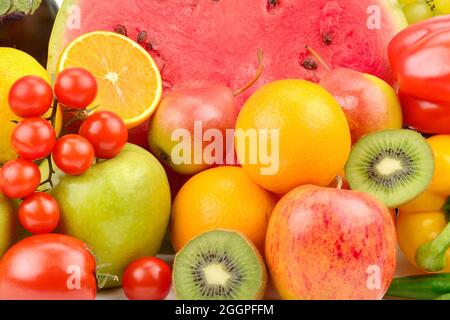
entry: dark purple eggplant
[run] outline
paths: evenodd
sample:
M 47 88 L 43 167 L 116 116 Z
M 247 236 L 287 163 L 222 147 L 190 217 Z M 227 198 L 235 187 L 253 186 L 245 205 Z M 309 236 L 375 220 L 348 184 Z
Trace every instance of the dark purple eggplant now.
M 32 14 L 26 14 L 19 11 L 0 16 L 0 47 L 13 47 L 28 53 L 38 60 L 44 66 L 46 66 L 48 53 L 48 45 L 54 22 L 58 9 L 55 0 L 43 0 L 37 10 Z

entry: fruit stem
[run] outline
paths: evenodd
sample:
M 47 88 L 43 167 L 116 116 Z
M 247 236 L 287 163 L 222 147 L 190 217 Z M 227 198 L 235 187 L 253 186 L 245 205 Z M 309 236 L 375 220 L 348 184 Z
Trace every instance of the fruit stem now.
M 446 219 L 447 222 L 450 223 L 450 197 L 448 197 L 446 202 L 442 209 L 445 215 Z
M 110 280 L 115 282 L 119 282 L 120 280 L 118 276 L 109 274 L 107 272 L 106 274 L 97 272 L 96 271 L 97 288 L 99 289 L 103 289 L 106 285 L 109 279 Z
M 243 93 L 254 85 L 260 78 L 264 70 L 264 64 L 263 51 L 260 47 L 257 52 L 258 62 L 258 68 L 254 78 L 242 88 L 236 91 L 233 95 L 236 97 Z
M 51 154 L 46 157 L 46 159 L 48 163 L 48 168 L 49 172 L 48 174 L 48 178 L 40 184 L 41 186 L 46 184 L 49 183 L 51 188 L 55 187 L 54 186 L 52 179 L 55 172 L 52 162 L 52 156 Z M 50 121 L 52 127 L 56 129 L 56 120 L 58 109 L 58 103 L 57 99 L 53 99 L 53 103 L 51 116 L 46 120 Z
M 343 179 L 342 177 L 338 175 L 336 178 L 337 183 L 337 187 L 335 187 L 339 190 L 342 190 L 343 186 Z
M 315 50 L 310 47 L 311 46 L 306 45 L 305 47 L 312 56 L 329 72 L 333 71 L 332 70 L 331 68 L 323 59 Z
M 429 272 L 437 272 L 441 271 L 445 268 L 447 263 L 446 258 L 446 252 L 450 247 L 450 224 L 449 222 L 439 236 L 432 241 L 421 246 L 416 252 L 416 262 L 418 266 L 425 270 Z
M 67 112 L 74 113 L 73 117 L 64 125 L 64 128 L 67 128 L 72 124 L 77 121 L 83 121 L 87 119 L 92 112 L 96 110 L 99 106 L 96 106 L 90 109 L 83 110 L 71 109 L 67 109 L 63 111 Z
M 92 249 L 87 245 L 85 245 L 84 248 L 94 259 L 96 267 L 95 268 L 95 273 L 97 284 L 97 288 L 102 290 L 105 286 L 108 280 L 113 280 L 111 281 L 119 282 L 120 280 L 118 276 L 109 274 L 110 273 L 101 273 L 100 270 L 111 265 L 111 263 L 105 264 L 100 264 L 99 258 L 98 257 Z

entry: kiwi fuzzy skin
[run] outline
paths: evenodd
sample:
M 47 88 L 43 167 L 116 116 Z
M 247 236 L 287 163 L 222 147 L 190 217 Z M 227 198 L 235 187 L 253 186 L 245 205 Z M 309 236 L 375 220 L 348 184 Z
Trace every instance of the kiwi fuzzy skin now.
M 259 251 L 251 241 L 243 234 L 234 230 L 222 229 L 215 229 L 217 230 L 208 231 L 190 240 L 186 245 L 186 246 L 200 237 L 204 234 L 210 232 L 216 231 L 220 231 L 234 233 L 240 235 L 251 248 L 257 257 L 261 267 L 262 272 L 261 285 L 258 291 L 253 299 L 256 300 L 262 300 L 266 293 L 268 281 L 268 277 L 267 268 L 263 259 Z M 174 274 L 177 266 L 179 253 L 183 251 L 183 248 L 180 252 L 176 254 L 174 261 L 173 267 L 172 284 L 175 295 L 177 299 L 180 299 L 176 287 L 176 282 Z

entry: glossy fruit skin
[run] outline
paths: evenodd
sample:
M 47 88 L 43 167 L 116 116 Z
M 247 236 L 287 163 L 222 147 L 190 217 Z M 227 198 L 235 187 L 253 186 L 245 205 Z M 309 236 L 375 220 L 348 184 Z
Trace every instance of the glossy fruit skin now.
M 430 5 L 429 5 L 424 1 L 414 1 L 414 2 L 406 5 L 402 8 L 404 12 L 409 24 L 414 24 L 430 18 L 433 17 L 433 13 Z
M 0 300 L 94 300 L 96 296 L 95 258 L 91 255 L 86 244 L 79 240 L 65 235 L 51 234 L 29 237 L 13 246 L 3 257 L 0 263 Z
M 450 133 L 450 128 L 448 124 L 450 120 L 450 101 L 428 101 L 415 98 L 405 93 L 399 92 L 399 97 L 403 107 L 404 121 L 411 127 L 424 133 L 433 134 L 438 132 L 442 134 L 446 134 Z
M 276 203 L 275 197 L 250 179 L 242 168 L 234 167 L 220 167 L 207 170 L 191 178 L 181 189 L 177 195 L 173 204 L 170 233 L 173 246 L 176 252 L 180 251 L 189 241 L 205 232 L 219 229 L 236 230 L 245 235 L 263 253 L 268 220 Z
M 264 146 L 259 143 L 247 143 L 242 147 L 236 134 L 236 150 L 239 161 L 246 172 L 256 183 L 270 191 L 279 194 L 285 194 L 297 186 L 307 184 L 315 184 L 321 186 L 327 186 L 333 181 L 345 165 L 349 155 L 351 146 L 351 136 L 349 126 L 344 111 L 331 94 L 317 84 L 302 80 L 282 80 L 268 84 L 255 93 L 245 104 L 239 115 L 235 132 L 259 129 L 268 132 L 269 137 L 275 133 L 279 132 L 279 138 L 275 137 L 274 141 L 279 143 L 279 156 L 273 152 L 272 157 L 279 162 L 279 168 L 268 174 L 262 171 L 269 166 L 265 165 L 259 160 L 253 165 L 250 160 L 250 152 L 256 146 L 260 151 Z
M 38 166 L 34 163 L 28 160 L 22 159 L 16 159 L 18 160 L 13 160 L 5 164 L 0 171 L 0 181 L 3 194 L 12 199 L 19 199 L 24 198 L 30 195 L 39 187 L 41 176 Z
M 23 118 L 40 117 L 44 115 L 49 109 L 53 100 L 53 94 L 52 89 L 45 79 L 34 76 L 27 76 L 18 80 L 11 88 L 9 93 L 8 100 L 11 110 L 17 115 Z
M 82 176 L 62 176 L 57 186 L 53 189 L 52 194 L 59 203 L 61 210 L 61 232 L 86 241 L 93 250 L 100 261 L 106 261 L 110 264 L 101 269 L 101 273 L 107 273 L 121 277 L 127 265 L 139 258 L 155 256 L 160 248 L 168 227 L 170 215 L 171 198 L 169 185 L 165 172 L 158 160 L 147 151 L 129 143 L 117 157 L 96 164 Z M 117 287 L 122 282 L 108 281 L 106 287 Z
M 11 146 L 11 134 L 17 125 L 14 121 L 20 122 L 22 119 L 13 113 L 9 106 L 8 100 L 8 96 L 10 89 L 16 81 L 23 77 L 32 75 L 37 76 L 45 80 L 50 84 L 51 80 L 47 71 L 33 58 L 24 52 L 12 48 L 0 47 L 0 65 L 8 65 L 8 68 L 2 68 L 2 72 L 0 75 L 0 96 L 4 97 L 0 102 L 0 121 L 2 125 L 0 128 L 0 166 L 9 161 L 17 158 L 17 154 Z M 62 112 L 59 107 L 56 124 L 57 133 L 61 128 Z M 50 116 L 50 109 L 45 116 Z M 9 62 L 14 60 L 14 64 Z
M 234 129 L 239 111 L 234 99 L 233 94 L 230 89 L 222 85 L 210 85 L 202 88 L 198 88 L 175 90 L 166 96 L 161 102 L 150 122 L 148 134 L 148 141 L 150 146 L 150 150 L 164 163 L 170 167 L 176 172 L 185 175 L 193 175 L 216 166 L 226 164 L 226 129 Z M 172 158 L 172 153 L 175 147 L 181 141 L 175 141 L 171 138 L 174 132 L 180 129 L 186 129 L 190 134 L 190 142 L 192 146 L 198 142 L 201 146 L 202 157 L 200 162 L 195 161 L 196 154 L 192 153 L 189 163 L 178 164 L 176 160 Z M 206 148 L 212 142 L 199 139 L 194 131 L 196 122 L 201 123 L 203 133 L 210 129 L 219 131 L 224 139 L 221 145 L 224 156 L 218 163 L 208 163 L 203 156 Z
M 79 134 L 91 142 L 94 148 L 96 157 L 102 159 L 109 159 L 113 158 L 118 154 L 119 154 L 127 142 L 128 138 L 128 131 L 126 126 L 122 119 L 113 112 L 105 111 L 100 111 L 95 113 L 86 119 L 79 130 Z
M 170 291 L 172 282 L 172 273 L 170 268 L 163 260 L 156 258 L 142 258 L 130 264 L 125 270 L 123 277 L 123 289 L 129 300 L 164 300 L 168 295 Z
M 421 40 L 420 42 L 413 45 L 404 53 L 399 57 L 399 84 L 402 91 L 415 97 L 423 99 L 438 101 L 447 101 L 450 94 L 450 89 L 447 87 L 450 79 L 449 71 L 444 68 L 440 68 L 447 60 L 448 54 L 445 53 L 450 51 L 450 28 L 447 29 L 437 30 Z M 427 66 L 428 73 L 419 69 L 419 66 Z
M 401 249 L 408 261 L 413 265 L 417 267 L 416 260 L 416 252 L 419 247 L 434 240 L 444 229 L 448 223 L 443 212 L 441 211 L 446 199 L 443 198 L 439 208 L 432 210 L 417 212 L 419 211 L 408 211 L 400 207 L 400 209 L 397 221 L 397 227 L 398 241 Z M 450 264 L 447 263 L 447 266 L 440 272 L 445 273 L 450 273 Z M 419 201 L 423 202 L 425 198 L 421 198 L 411 203 L 416 205 Z M 450 258 L 450 249 L 446 252 L 447 262 Z M 427 202 L 427 204 L 430 209 L 433 205 L 431 203 Z
M 41 118 L 28 118 L 21 121 L 13 131 L 11 139 L 11 143 L 13 147 L 19 155 L 21 157 L 28 160 L 33 161 L 42 159 L 48 156 L 52 151 L 56 143 L 56 133 L 49 121 Z
M 402 251 L 408 260 L 414 265 L 416 265 L 415 259 L 416 251 L 420 246 L 433 240 L 442 232 L 447 225 L 446 217 L 443 209 L 450 195 L 450 135 L 438 135 L 427 139 L 433 151 L 435 159 L 435 171 L 431 185 L 426 192 L 409 203 L 399 208 L 399 215 L 397 221 L 397 231 L 399 244 Z M 450 263 L 446 263 L 448 264 L 442 272 L 450 272 Z M 446 253 L 447 261 L 450 261 L 450 249 Z
M 53 151 L 53 158 L 57 167 L 67 174 L 72 175 L 80 175 L 86 172 L 92 165 L 95 158 L 95 151 L 91 143 L 86 139 L 78 135 L 72 135 L 66 135 L 58 140 Z
M 387 208 L 378 201 L 363 193 L 307 185 L 292 190 L 278 203 L 273 213 L 269 224 L 266 243 L 266 259 L 273 282 L 279 293 L 285 299 L 318 300 L 370 300 L 383 298 L 395 273 L 396 265 L 396 250 L 397 244 L 394 223 Z
M 58 204 L 52 196 L 48 194 L 40 192 L 36 192 L 28 197 L 20 204 L 18 214 L 21 225 L 28 231 L 33 234 L 45 234 L 53 232 L 58 225 L 60 217 L 60 209 Z
M 400 95 L 405 116 L 405 124 L 425 133 L 436 134 L 443 134 L 450 133 L 446 120 L 450 118 L 450 85 L 450 68 L 443 68 L 447 63 L 450 52 L 450 16 L 446 16 L 434 18 L 412 26 L 399 33 L 392 41 L 389 47 L 389 57 L 399 84 Z
M 406 51 L 410 47 L 421 40 L 437 30 L 445 29 L 450 28 L 450 18 L 447 16 L 442 16 L 427 20 L 423 22 L 412 25 L 400 32 L 392 39 L 389 45 L 388 51 L 389 57 L 395 76 L 398 76 L 399 70 L 399 62 L 398 58 L 400 54 Z
M 56 79 L 54 90 L 55 90 L 55 94 L 59 102 L 65 106 L 70 108 L 83 109 L 87 108 L 95 99 L 97 95 L 98 87 L 95 77 L 87 70 L 80 68 L 68 68 L 59 73 Z
M 352 138 L 352 144 L 356 143 L 361 137 L 374 132 L 393 129 L 401 129 L 403 125 L 402 112 L 400 103 L 395 91 L 390 85 L 382 80 L 371 75 L 362 73 L 346 68 L 338 68 L 333 70 L 328 74 L 324 76 L 319 84 L 330 92 L 342 107 L 346 115 L 350 127 Z

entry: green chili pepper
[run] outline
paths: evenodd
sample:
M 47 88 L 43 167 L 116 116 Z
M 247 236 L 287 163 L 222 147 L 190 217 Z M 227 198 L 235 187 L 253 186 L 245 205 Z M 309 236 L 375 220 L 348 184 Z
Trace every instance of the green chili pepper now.
M 442 299 L 442 297 L 446 297 L 450 299 L 450 274 L 437 274 L 435 275 L 430 275 L 414 276 L 394 279 L 387 294 L 388 297 L 392 297 L 425 300 Z

